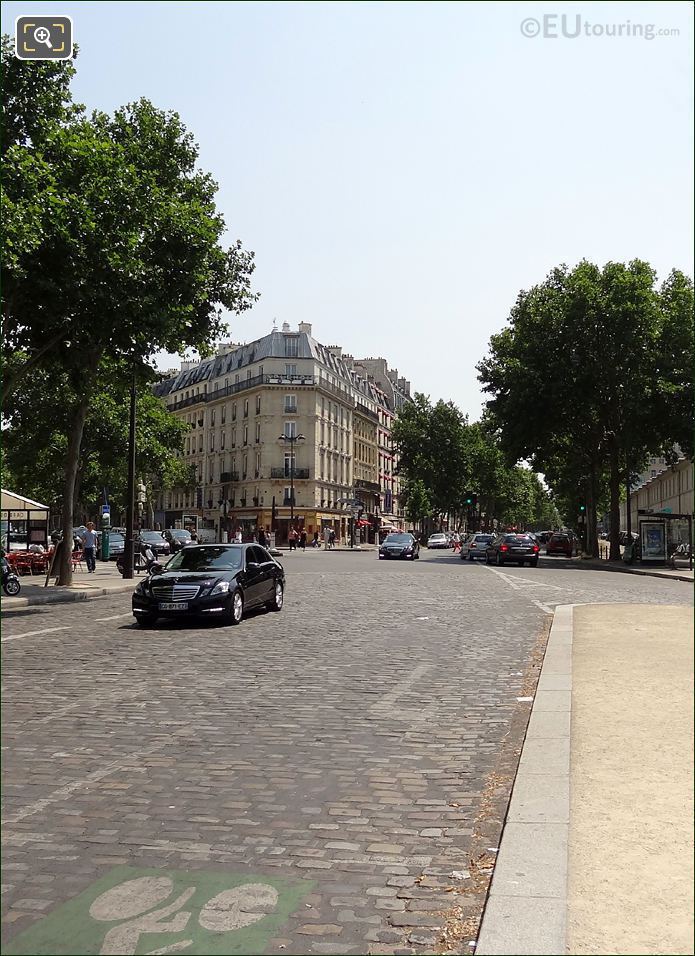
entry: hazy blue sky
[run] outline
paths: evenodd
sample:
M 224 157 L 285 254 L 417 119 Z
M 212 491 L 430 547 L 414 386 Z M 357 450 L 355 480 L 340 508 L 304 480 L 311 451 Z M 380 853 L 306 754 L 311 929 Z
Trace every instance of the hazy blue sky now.
M 692 5 L 688 3 L 309 3 L 35 2 L 2 4 L 4 31 L 9 33 L 18 14 L 70 14 L 80 48 L 74 98 L 105 111 L 145 95 L 159 107 L 177 109 L 201 146 L 201 165 L 215 175 L 230 237 L 256 252 L 255 287 L 263 296 L 252 312 L 233 320 L 232 338 L 247 342 L 269 331 L 273 323 L 311 321 L 315 337 L 357 355 L 384 355 L 418 390 L 455 401 L 475 418 L 481 401 L 474 365 L 485 352 L 489 336 L 502 327 L 518 291 L 541 280 L 553 265 L 586 257 L 598 262 L 644 257 L 664 276 L 673 265 L 692 274 Z M 680 30 L 680 36 L 525 37 L 521 21 L 564 13 L 598 26 L 631 23 Z

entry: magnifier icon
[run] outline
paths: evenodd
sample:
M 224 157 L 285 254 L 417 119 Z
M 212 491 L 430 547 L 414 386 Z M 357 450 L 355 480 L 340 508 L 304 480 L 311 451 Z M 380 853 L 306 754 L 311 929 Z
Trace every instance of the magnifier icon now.
M 36 28 L 34 32 L 34 37 L 35 41 L 46 45 L 49 49 L 53 49 L 50 39 L 50 31 L 45 27 L 41 26 Z

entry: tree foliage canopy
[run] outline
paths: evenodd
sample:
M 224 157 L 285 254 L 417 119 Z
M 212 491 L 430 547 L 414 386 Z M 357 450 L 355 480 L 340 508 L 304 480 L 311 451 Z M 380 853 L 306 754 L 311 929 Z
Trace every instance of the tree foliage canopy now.
M 182 352 L 192 347 L 205 355 L 223 331 L 222 308 L 241 313 L 256 299 L 250 288 L 254 254 L 242 250 L 240 242 L 224 247 L 225 222 L 214 206 L 217 186 L 211 176 L 197 167 L 198 147 L 176 113 L 160 110 L 144 98 L 119 109 L 111 116 L 97 110 L 89 116 L 72 102 L 69 87 L 74 65 L 21 61 L 13 56 L 9 39 L 3 38 L 2 54 L 6 96 L 2 135 L 4 304 L 3 319 L 3 412 L 13 415 L 13 394 L 30 375 L 49 368 L 63 384 L 62 401 L 65 413 L 65 436 L 63 506 L 65 540 L 70 540 L 75 486 L 80 468 L 83 432 L 99 363 L 127 363 L 128 373 L 148 382 L 150 360 L 157 351 Z M 60 583 L 70 583 L 70 563 L 65 554 Z
M 654 270 L 646 262 L 635 260 L 627 264 L 610 262 L 602 268 L 583 260 L 573 270 L 564 265 L 552 270 L 544 282 L 519 294 L 505 330 L 491 338 L 488 356 L 478 364 L 479 378 L 488 394 L 487 416 L 499 433 L 501 447 L 509 460 L 528 459 L 569 500 L 586 501 L 590 519 L 589 550 L 596 549 L 596 509 L 607 487 L 610 499 L 613 556 L 618 547 L 620 484 L 628 469 L 636 470 L 649 454 L 670 452 L 676 442 L 689 452 L 692 448 L 693 282 L 675 270 L 658 290 Z

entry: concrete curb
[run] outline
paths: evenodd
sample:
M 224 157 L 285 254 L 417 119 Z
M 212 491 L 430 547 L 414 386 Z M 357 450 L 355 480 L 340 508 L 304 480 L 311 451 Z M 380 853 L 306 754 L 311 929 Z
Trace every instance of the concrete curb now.
M 573 605 L 564 605 L 556 609 L 511 799 L 489 894 L 475 951 L 477 956 L 554 956 L 566 953 L 570 774 L 570 739 L 572 671 Z
M 14 609 L 47 604 L 68 603 L 102 597 L 133 590 L 138 581 L 127 581 L 110 588 L 92 588 L 88 589 L 57 591 L 47 587 L 47 594 L 35 595 L 30 598 L 22 597 L 12 598 L 4 597 L 2 601 L 2 610 L 8 612 Z
M 695 579 L 695 572 L 685 571 L 679 574 L 677 574 L 646 568 L 636 568 L 599 559 L 593 559 L 589 561 L 584 560 L 582 563 L 586 566 L 596 567 L 608 571 L 654 577 L 666 580 L 672 580 L 692 583 Z

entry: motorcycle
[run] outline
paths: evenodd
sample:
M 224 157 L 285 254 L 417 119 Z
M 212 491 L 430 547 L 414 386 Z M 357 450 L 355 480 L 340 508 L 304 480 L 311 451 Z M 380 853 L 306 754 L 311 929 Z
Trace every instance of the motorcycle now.
M 21 586 L 18 575 L 12 569 L 3 552 L 1 554 L 2 576 L 2 588 L 7 596 L 15 596 L 19 594 L 21 590 Z
M 134 555 L 134 562 L 133 571 L 137 573 L 143 571 L 148 574 L 153 564 L 157 562 L 156 556 L 149 546 L 143 545 Z M 116 561 L 116 565 L 119 572 L 122 576 L 125 568 L 124 555 L 119 555 Z

